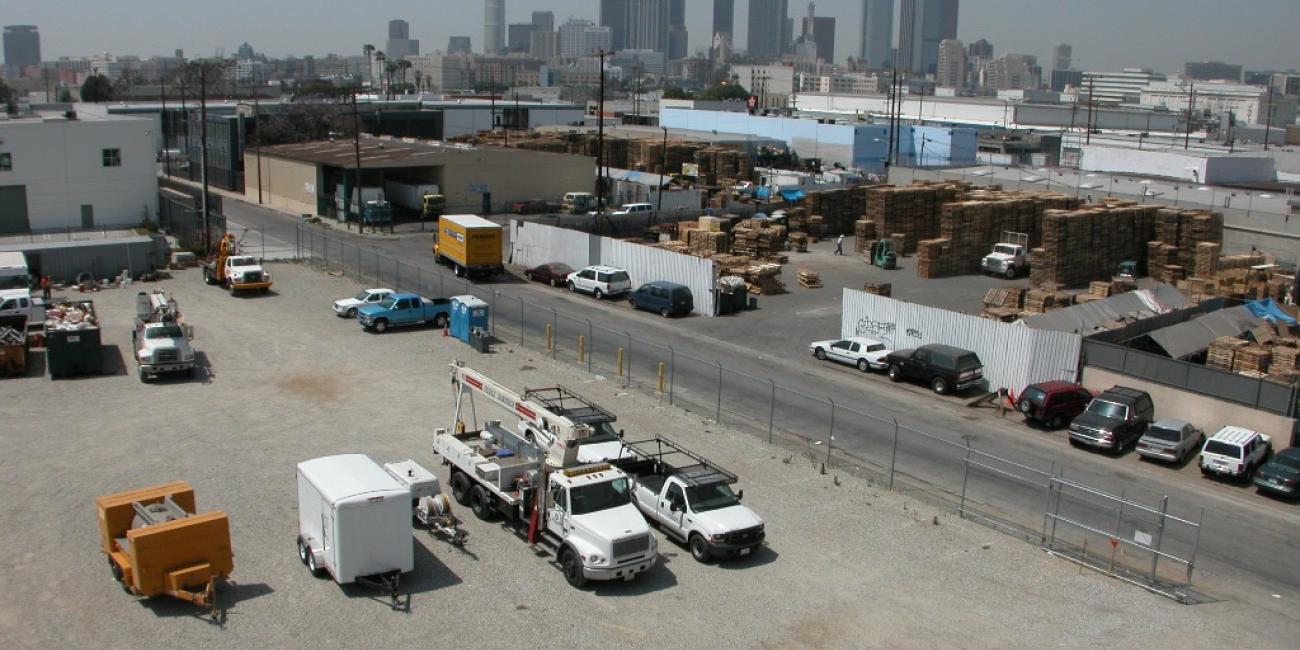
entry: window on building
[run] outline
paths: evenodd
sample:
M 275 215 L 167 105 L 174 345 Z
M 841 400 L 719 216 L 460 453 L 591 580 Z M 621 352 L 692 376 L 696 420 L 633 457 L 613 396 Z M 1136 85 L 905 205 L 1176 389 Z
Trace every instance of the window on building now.
M 104 167 L 121 167 L 121 153 L 119 148 L 102 149 L 102 158 Z
M 0 172 L 12 171 L 12 154 L 8 152 L 0 152 Z

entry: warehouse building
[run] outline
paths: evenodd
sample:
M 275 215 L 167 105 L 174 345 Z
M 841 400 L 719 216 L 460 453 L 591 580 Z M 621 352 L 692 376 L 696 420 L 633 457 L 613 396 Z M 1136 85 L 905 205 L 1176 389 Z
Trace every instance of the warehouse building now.
M 144 219 L 156 219 L 158 183 L 156 175 L 153 124 L 149 119 L 115 116 L 81 116 L 74 112 L 40 112 L 0 119 L 0 234 L 139 225 Z
M 500 212 L 512 202 L 545 198 L 556 199 L 571 191 L 591 191 L 595 175 L 595 161 L 592 157 L 514 149 L 438 144 L 366 136 L 360 139 L 361 186 L 366 199 L 382 191 L 386 181 L 418 185 L 438 185 L 446 197 L 447 212 Z M 263 147 L 260 152 L 261 184 L 264 198 L 273 205 L 304 214 L 339 218 L 337 195 L 342 192 L 350 205 L 359 155 L 351 139 Z M 259 178 L 248 171 L 258 168 L 259 151 L 247 150 L 245 194 L 255 197 L 259 190 Z

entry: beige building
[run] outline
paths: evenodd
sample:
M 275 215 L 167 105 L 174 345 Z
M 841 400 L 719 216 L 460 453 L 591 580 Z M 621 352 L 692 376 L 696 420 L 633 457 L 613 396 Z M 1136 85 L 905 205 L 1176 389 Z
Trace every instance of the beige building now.
M 569 191 L 592 191 L 595 175 L 595 160 L 590 157 L 515 149 L 442 145 L 364 136 L 360 141 L 360 158 L 365 199 L 372 199 L 388 181 L 417 185 L 438 184 L 446 198 L 448 212 L 475 213 L 502 212 L 511 202 L 534 199 L 558 199 Z M 272 205 L 299 213 L 338 218 L 338 194 L 345 185 L 351 186 L 357 159 L 353 139 L 272 146 L 246 150 L 246 196 L 256 196 L 259 190 L 256 170 L 260 165 L 264 199 Z M 397 197 L 387 197 L 399 208 Z

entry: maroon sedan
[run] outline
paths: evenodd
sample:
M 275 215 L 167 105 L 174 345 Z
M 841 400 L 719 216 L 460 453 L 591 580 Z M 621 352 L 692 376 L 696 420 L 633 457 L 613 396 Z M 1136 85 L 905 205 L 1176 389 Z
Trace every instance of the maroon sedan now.
M 553 286 L 562 286 L 566 280 L 568 275 L 574 272 L 572 268 L 566 264 L 558 262 L 553 262 L 540 265 L 525 271 L 524 276 L 529 280 L 547 283 Z

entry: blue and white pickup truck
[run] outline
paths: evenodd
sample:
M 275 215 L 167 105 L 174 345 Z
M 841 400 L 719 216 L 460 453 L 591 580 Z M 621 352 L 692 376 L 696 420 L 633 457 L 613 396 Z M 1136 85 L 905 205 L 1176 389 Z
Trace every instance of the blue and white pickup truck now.
M 445 298 L 428 299 L 412 293 L 396 293 L 381 302 L 362 306 L 357 309 L 357 318 L 364 329 L 378 333 L 383 333 L 391 327 L 418 325 L 432 325 L 436 327 L 446 327 L 450 318 L 451 308 L 450 300 Z

